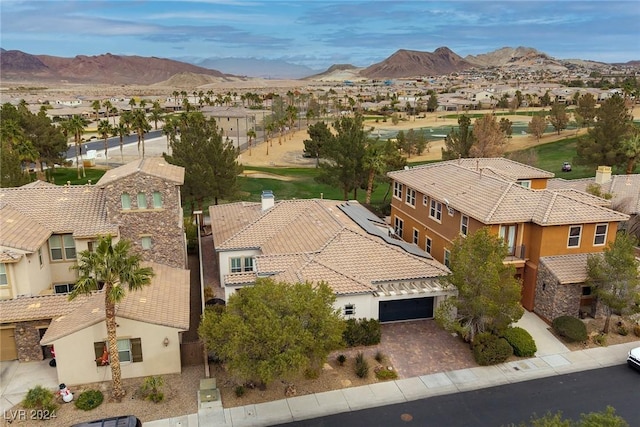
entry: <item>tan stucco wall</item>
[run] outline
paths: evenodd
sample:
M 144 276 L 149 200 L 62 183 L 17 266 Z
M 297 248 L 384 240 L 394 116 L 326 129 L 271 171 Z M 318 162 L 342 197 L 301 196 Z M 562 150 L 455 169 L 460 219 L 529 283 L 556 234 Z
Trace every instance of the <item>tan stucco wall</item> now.
M 177 329 L 121 318 L 117 318 L 118 330 L 118 338 L 141 338 L 143 362 L 121 364 L 122 378 L 140 377 L 154 375 L 162 375 L 181 372 L 179 337 L 179 333 Z M 60 382 L 70 385 L 84 384 L 94 382 L 107 381 L 111 380 L 111 371 L 109 366 L 103 367 L 96 366 L 94 348 L 94 342 L 106 340 L 106 328 L 105 323 L 101 322 L 60 339 L 54 342 L 56 353 L 58 378 Z M 162 342 L 166 336 L 169 340 L 169 344 L 166 348 Z

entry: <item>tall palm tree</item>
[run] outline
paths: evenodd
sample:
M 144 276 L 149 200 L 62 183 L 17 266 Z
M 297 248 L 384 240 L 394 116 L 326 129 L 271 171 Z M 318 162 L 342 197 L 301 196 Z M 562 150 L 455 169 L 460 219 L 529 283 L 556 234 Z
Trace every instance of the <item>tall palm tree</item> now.
M 96 122 L 98 121 L 99 117 L 99 113 L 101 106 L 101 102 L 98 100 L 94 100 L 91 105 L 95 113 L 95 118 Z
M 255 138 L 256 138 L 256 133 L 254 129 L 250 129 L 247 131 L 248 145 L 249 151 L 249 155 L 251 155 L 252 140 Z
M 108 138 L 113 132 L 113 128 L 107 119 L 101 120 L 98 124 L 97 128 L 98 134 L 104 139 L 105 161 L 108 168 Z
M 103 101 L 102 105 L 105 109 L 106 111 L 106 115 L 107 121 L 109 120 L 110 116 L 110 115 L 113 111 L 114 106 L 113 105 L 109 99 Z M 115 123 L 115 117 L 114 119 L 114 125 Z
M 138 139 L 138 152 L 140 156 L 140 148 L 142 143 L 142 159 L 145 155 L 144 133 L 150 131 L 151 127 L 147 120 L 146 114 L 143 109 L 138 109 L 133 112 L 133 116 L 132 127 L 136 130 Z
M 76 160 L 78 179 L 81 179 L 80 168 L 81 168 L 80 164 L 82 161 L 82 149 L 81 144 L 82 140 L 82 136 L 85 130 L 85 126 L 89 123 L 86 119 L 79 115 L 74 115 L 68 122 L 67 126 L 69 133 L 74 134 L 74 140 L 76 151 Z M 82 177 L 86 176 L 84 169 L 82 166 Z
M 632 174 L 634 170 L 636 165 L 640 160 L 640 127 L 634 125 L 627 135 L 622 141 L 622 147 L 626 160 L 626 174 Z
M 152 105 L 152 108 L 150 114 L 150 118 L 154 123 L 154 129 L 157 130 L 158 128 L 158 121 L 162 120 L 164 111 L 159 101 L 155 100 Z
M 172 116 L 167 115 L 164 120 L 164 125 L 162 130 L 165 135 L 167 139 L 167 154 L 170 154 L 170 146 L 171 140 L 173 140 L 176 136 L 179 124 L 177 119 Z
M 118 136 L 119 138 L 119 145 L 121 156 L 121 161 L 124 165 L 123 148 L 123 142 L 124 136 L 128 135 L 129 131 L 129 129 L 127 125 L 121 120 L 117 125 L 112 128 L 113 136 Z
M 130 254 L 131 244 L 128 240 L 121 240 L 114 244 L 111 235 L 100 236 L 95 253 L 86 250 L 79 253 L 78 263 L 72 267 L 79 275 L 74 289 L 69 296 L 70 301 L 79 295 L 88 294 L 101 289 L 104 295 L 105 313 L 109 359 L 113 385 L 112 395 L 115 401 L 121 401 L 125 394 L 123 387 L 117 341 L 116 318 L 116 304 L 123 300 L 127 292 L 136 291 L 150 284 L 154 273 L 151 267 L 141 267 L 142 257 L 138 254 Z

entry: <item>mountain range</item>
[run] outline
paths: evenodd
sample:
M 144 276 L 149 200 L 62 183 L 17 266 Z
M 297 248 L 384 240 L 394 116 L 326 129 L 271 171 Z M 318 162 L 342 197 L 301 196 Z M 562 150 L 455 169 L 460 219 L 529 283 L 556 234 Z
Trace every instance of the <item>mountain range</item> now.
M 486 68 L 490 67 L 564 70 L 578 66 L 594 69 L 609 67 L 611 64 L 576 59 L 570 60 L 558 60 L 532 48 L 522 47 L 512 48 L 506 47 L 484 54 L 461 57 L 447 47 L 441 47 L 432 52 L 428 52 L 400 49 L 381 62 L 362 68 L 346 64 L 335 65 L 323 72 L 284 61 L 234 58 L 192 60 L 193 63 L 164 58 L 114 55 L 109 53 L 95 56 L 80 55 L 70 58 L 29 54 L 21 51 L 0 49 L 0 67 L 2 80 L 9 82 L 51 82 L 86 84 L 132 85 L 161 85 L 170 81 L 172 85 L 178 84 L 179 76 L 186 76 L 200 84 L 204 84 L 222 81 L 234 81 L 253 78 L 328 80 L 363 79 L 388 79 L 443 75 L 474 68 Z M 630 61 L 626 66 L 640 66 L 640 61 Z

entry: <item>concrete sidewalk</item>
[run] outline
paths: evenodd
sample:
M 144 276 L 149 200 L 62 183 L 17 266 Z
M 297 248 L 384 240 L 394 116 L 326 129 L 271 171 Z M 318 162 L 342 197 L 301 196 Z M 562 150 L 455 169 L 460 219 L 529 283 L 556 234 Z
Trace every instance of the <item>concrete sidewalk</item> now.
M 573 351 L 558 346 L 560 351 L 556 353 L 549 353 L 550 348 L 557 346 L 551 341 L 539 343 L 539 351 L 536 357 L 487 367 L 478 367 L 397 380 L 338 390 L 289 398 L 276 401 L 216 410 L 201 410 L 196 414 L 144 423 L 144 427 L 160 427 L 231 426 L 235 427 L 252 426 L 264 426 L 306 419 L 343 412 L 352 411 L 404 402 L 440 395 L 455 393 L 581 371 L 606 367 L 625 363 L 628 351 L 640 345 L 638 341 L 618 345 Z M 548 330 L 537 323 L 538 333 Z M 535 324 L 537 318 L 533 313 L 534 319 L 525 319 Z

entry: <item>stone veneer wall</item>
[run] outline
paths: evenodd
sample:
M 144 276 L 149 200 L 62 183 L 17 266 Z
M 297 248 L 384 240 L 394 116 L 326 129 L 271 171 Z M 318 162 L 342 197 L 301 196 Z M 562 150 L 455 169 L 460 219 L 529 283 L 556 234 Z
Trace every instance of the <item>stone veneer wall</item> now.
M 142 255 L 143 259 L 156 262 L 174 267 L 185 268 L 186 258 L 185 239 L 182 220 L 182 211 L 179 188 L 175 183 L 142 173 L 137 173 L 120 179 L 104 187 L 107 213 L 109 220 L 119 225 L 120 237 L 131 241 L 133 251 Z M 147 209 L 138 210 L 137 197 L 138 192 L 145 192 L 147 200 Z M 162 195 L 162 209 L 153 209 L 153 191 L 159 191 Z M 121 204 L 121 197 L 122 193 L 129 193 L 131 200 L 131 210 L 123 210 Z M 152 248 L 148 250 L 142 250 L 141 241 L 143 235 L 149 235 L 152 239 Z
M 581 284 L 560 284 L 557 279 L 545 265 L 541 263 L 538 268 L 538 272 L 536 284 L 535 309 L 536 313 L 550 322 L 557 317 L 565 315 L 579 317 L 581 290 Z
M 37 321 L 17 322 L 15 329 L 15 337 L 18 360 L 22 362 L 36 361 L 43 360 L 43 353 L 40 344 L 40 339 L 39 330 L 37 327 L 43 324 L 42 319 Z

